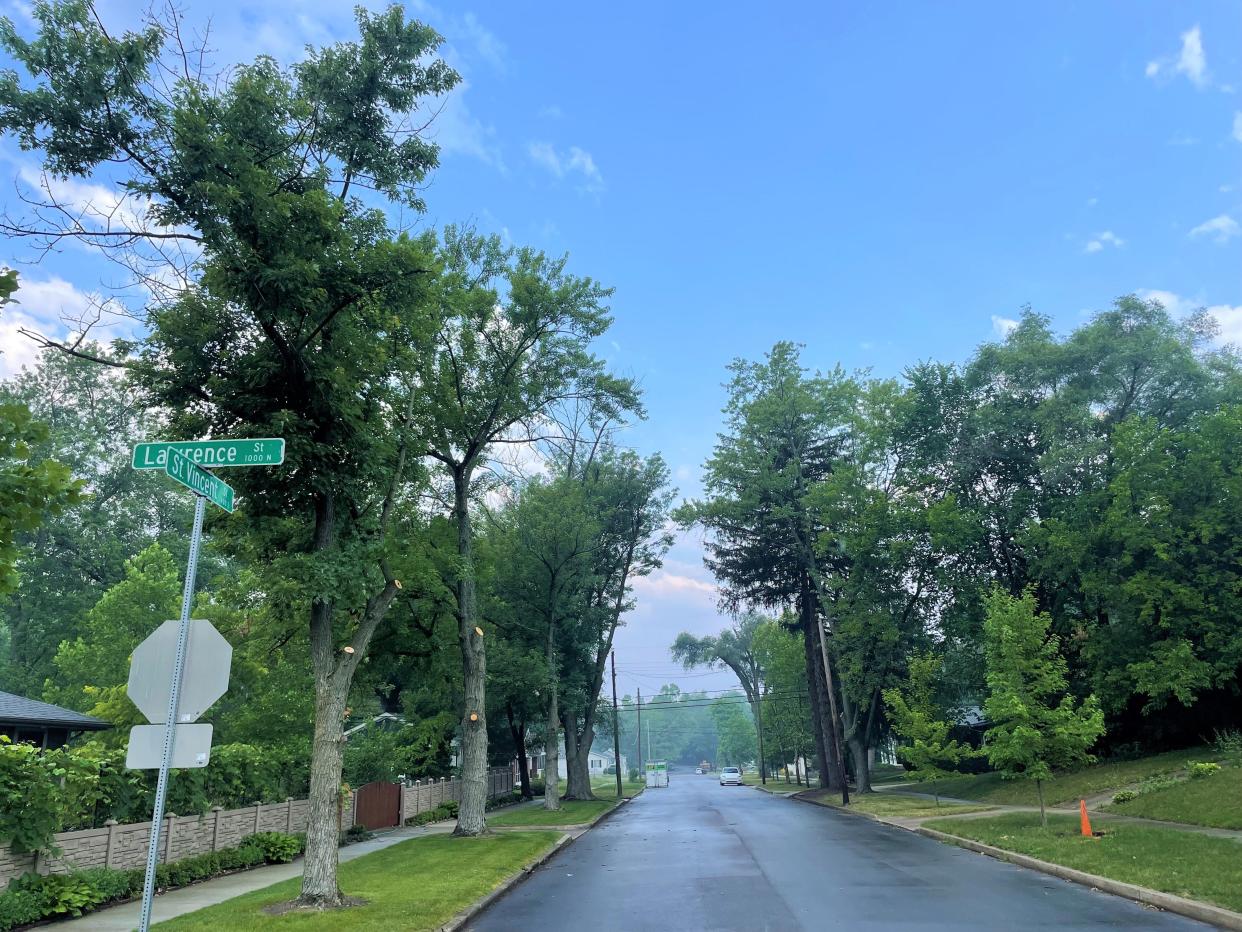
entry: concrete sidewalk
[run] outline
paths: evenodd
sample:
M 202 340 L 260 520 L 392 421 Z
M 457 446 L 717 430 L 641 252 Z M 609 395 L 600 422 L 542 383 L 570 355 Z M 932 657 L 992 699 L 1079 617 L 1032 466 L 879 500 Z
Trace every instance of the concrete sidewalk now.
M 996 804 L 941 795 L 939 800 L 943 803 L 990 807 L 985 810 L 957 814 L 950 812 L 940 815 L 912 818 L 891 815 L 878 817 L 878 821 L 886 822 L 905 828 L 915 827 L 934 819 L 944 818 L 971 819 L 986 818 L 1011 813 L 1039 813 L 1039 806 L 1020 806 Z M 1165 821 L 1130 815 L 1110 810 L 1090 810 L 1090 819 L 1101 822 L 1107 821 L 1132 824 L 1228 839 L 1242 843 L 1242 830 L 1229 829 L 1178 822 Z M 896 795 L 911 796 L 931 800 L 935 798 L 932 794 L 898 789 L 876 788 L 877 795 Z M 1079 815 L 1078 806 L 1047 806 L 1047 813 L 1055 815 Z
M 153 925 L 301 875 L 303 862 L 299 859 L 291 863 L 266 866 L 243 871 L 168 892 L 155 897 L 152 915 Z M 131 902 L 87 914 L 79 918 L 55 923 L 57 929 L 73 927 L 76 932 L 130 932 L 138 927 L 141 900 Z M 423 826 L 397 828 L 390 832 L 341 848 L 338 859 L 343 863 L 416 837 L 450 833 L 456 823 L 450 820 Z

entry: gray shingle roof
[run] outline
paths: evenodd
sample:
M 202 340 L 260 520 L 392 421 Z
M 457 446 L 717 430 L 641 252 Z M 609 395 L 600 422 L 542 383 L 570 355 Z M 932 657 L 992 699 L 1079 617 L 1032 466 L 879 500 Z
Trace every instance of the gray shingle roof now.
M 44 725 L 65 727 L 74 730 L 97 730 L 111 727 L 109 723 L 87 715 L 51 704 L 0 691 L 0 724 Z

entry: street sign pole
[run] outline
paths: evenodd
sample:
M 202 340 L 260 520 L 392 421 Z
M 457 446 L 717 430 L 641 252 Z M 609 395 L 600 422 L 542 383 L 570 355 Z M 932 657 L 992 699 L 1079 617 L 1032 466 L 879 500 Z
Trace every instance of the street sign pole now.
M 181 611 L 178 643 L 170 686 L 163 754 L 158 776 L 145 876 L 139 928 L 140 932 L 149 932 L 161 831 L 170 767 L 172 759 L 177 725 L 179 697 L 190 625 L 190 619 L 206 500 L 203 495 L 196 494 L 195 509 Z

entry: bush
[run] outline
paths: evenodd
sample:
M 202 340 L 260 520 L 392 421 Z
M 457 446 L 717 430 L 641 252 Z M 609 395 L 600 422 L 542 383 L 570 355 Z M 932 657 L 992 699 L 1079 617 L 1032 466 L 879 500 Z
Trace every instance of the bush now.
M 372 837 L 372 832 L 363 825 L 359 824 L 355 824 L 343 833 L 343 843 L 350 843 L 367 840 Z
M 530 781 L 531 790 L 534 796 L 542 796 L 545 792 L 545 781 L 542 779 L 535 779 Z
M 1234 728 L 1222 731 L 1217 731 L 1214 743 L 1215 748 L 1218 754 L 1234 766 L 1242 766 L 1242 732 Z
M 249 843 L 257 845 L 262 851 L 266 861 L 270 863 L 288 863 L 303 853 L 305 846 L 305 835 L 294 835 L 281 832 L 262 832 L 251 835 L 245 840 Z
M 456 817 L 458 813 L 458 805 L 454 800 L 440 805 L 433 809 L 422 812 L 406 820 L 406 825 L 423 825 Z
M 17 927 L 39 921 L 43 916 L 42 906 L 38 896 L 32 892 L 24 890 L 11 889 L 0 895 L 0 932 L 6 932 Z
M 1208 777 L 1220 771 L 1221 768 L 1219 764 L 1212 762 L 1193 762 L 1189 764 L 1189 771 L 1191 779 L 1196 779 Z
M 1130 790 L 1124 790 L 1118 792 L 1113 795 L 1112 800 L 1113 804 L 1121 804 L 1137 798 L 1139 794 L 1137 792 Z

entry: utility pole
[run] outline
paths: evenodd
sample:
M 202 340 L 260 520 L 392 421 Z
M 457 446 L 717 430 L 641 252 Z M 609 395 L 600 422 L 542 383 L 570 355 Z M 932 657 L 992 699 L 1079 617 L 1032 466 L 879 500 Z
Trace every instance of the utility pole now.
M 826 643 L 830 632 L 826 618 L 819 626 L 819 640 L 824 672 L 825 681 L 830 707 L 832 737 L 837 749 L 836 761 L 841 785 L 843 806 L 850 804 L 844 760 L 844 737 L 840 729 L 840 719 L 838 714 L 832 674 Z
M 619 723 L 616 687 L 615 651 L 610 651 L 610 657 L 612 690 L 614 751 L 614 767 L 616 775 L 617 799 L 622 800 L 623 791 L 619 747 L 620 749 Z
M 761 783 L 766 785 L 766 761 L 764 749 L 762 705 L 762 685 L 757 679 L 755 685 L 756 694 L 755 711 Z
M 645 782 L 645 776 L 644 761 L 642 751 L 642 734 L 641 711 L 642 700 L 641 693 L 641 688 L 637 688 L 637 727 L 636 731 L 637 747 L 637 755 L 639 778 Z

